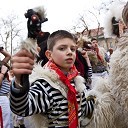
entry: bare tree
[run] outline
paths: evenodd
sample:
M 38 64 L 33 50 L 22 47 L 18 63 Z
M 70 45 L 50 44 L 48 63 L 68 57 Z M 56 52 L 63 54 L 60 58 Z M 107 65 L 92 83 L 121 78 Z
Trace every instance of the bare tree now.
M 3 46 L 4 45 L 6 50 L 9 51 L 10 51 L 11 55 L 13 54 L 13 43 L 14 39 L 16 39 L 20 38 L 20 33 L 21 29 L 19 29 L 20 22 L 17 21 L 18 17 L 14 15 L 9 15 L 9 16 L 5 18 L 1 18 L 0 21 L 0 29 L 1 27 L 0 32 L 1 41 L 3 42 Z
M 84 15 L 80 15 L 78 20 L 76 24 L 73 26 L 73 30 L 76 31 L 78 30 L 76 29 L 81 29 L 83 31 L 88 30 L 88 24 L 87 23 Z
M 89 12 L 95 17 L 97 24 L 97 31 L 96 36 L 98 40 L 99 32 L 99 30 L 101 26 L 100 27 L 100 22 L 98 18 L 95 14 L 96 13 L 94 13 L 90 11 Z M 98 10 L 98 11 L 100 15 L 100 10 Z

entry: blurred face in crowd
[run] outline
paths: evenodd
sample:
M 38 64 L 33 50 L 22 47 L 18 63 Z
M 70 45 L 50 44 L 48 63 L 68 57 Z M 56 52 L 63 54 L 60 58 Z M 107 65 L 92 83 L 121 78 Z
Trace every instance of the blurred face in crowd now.
M 98 43 L 97 40 L 94 40 L 90 43 L 92 43 L 93 48 L 97 48 L 98 47 Z

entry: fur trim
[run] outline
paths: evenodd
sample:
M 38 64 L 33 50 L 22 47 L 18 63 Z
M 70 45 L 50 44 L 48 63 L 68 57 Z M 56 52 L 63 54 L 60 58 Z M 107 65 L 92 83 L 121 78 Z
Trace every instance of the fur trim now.
M 128 110 L 128 94 L 127 96 L 128 88 L 128 77 L 127 79 L 128 73 L 128 33 L 125 33 L 119 41 L 119 45 L 116 51 L 112 54 L 110 64 L 110 75 L 109 80 L 112 86 L 111 89 L 112 87 L 112 92 L 119 104 Z
M 118 48 L 115 50 L 111 57 L 110 64 L 110 68 L 109 75 L 108 79 L 99 78 L 95 83 L 95 85 L 93 89 L 87 92 L 86 96 L 88 96 L 92 95 L 96 97 L 95 102 L 94 111 L 91 120 L 87 119 L 88 118 L 83 119 L 82 123 L 83 127 L 81 128 L 93 128 L 91 127 L 100 128 L 127 128 L 128 126 L 128 117 L 127 119 L 128 111 L 128 77 L 127 79 L 128 73 L 128 33 L 125 33 L 120 39 Z
M 31 126 L 34 126 L 34 128 L 48 128 L 48 120 L 46 116 L 42 114 L 36 114 L 28 117 L 26 117 L 29 121 Z
M 123 18 L 125 24 L 128 25 L 127 22 L 128 24 L 128 1 L 124 7 L 122 14 L 122 18 Z
M 25 49 L 32 53 L 34 54 L 32 55 L 38 55 L 37 46 L 37 40 L 30 38 L 26 38 L 25 40 L 21 42 L 21 49 Z
M 107 92 L 103 94 L 98 96 L 95 104 L 93 115 L 91 119 L 90 120 L 87 118 L 83 119 L 81 123 L 82 124 L 82 128 L 115 128 L 113 121 L 114 123 L 114 114 L 115 110 L 113 109 L 116 107 L 116 103 L 115 105 L 114 100 L 110 93 Z
M 65 85 L 59 80 L 59 76 L 55 73 L 55 71 L 47 69 L 43 69 L 43 67 L 42 67 L 38 64 L 34 66 L 33 72 L 30 76 L 30 81 L 31 83 L 35 81 L 37 79 L 42 78 L 48 80 L 48 82 L 52 81 L 54 84 L 54 88 L 56 88 L 62 91 L 62 93 L 64 92 L 61 90 L 64 90 L 62 89 L 67 90 Z M 84 91 L 85 90 L 86 90 L 85 82 L 84 78 L 80 76 L 76 76 L 74 79 L 75 84 L 76 86 L 76 90 L 80 93 Z M 66 95 L 68 94 L 64 94 L 64 96 Z M 61 86 L 62 88 L 59 87 Z
M 41 20 L 44 20 L 46 17 L 46 11 L 43 6 L 38 6 L 40 7 L 33 8 L 34 11 L 38 13 L 41 18 Z
M 123 21 L 122 17 L 122 13 L 124 6 L 126 3 L 121 2 L 117 1 L 116 1 L 114 2 L 113 2 L 109 8 L 109 11 L 106 13 L 103 27 L 104 27 L 104 34 L 105 38 L 110 38 L 114 36 L 112 33 L 112 21 L 111 23 L 112 17 L 116 17 L 117 22 L 118 20 L 122 20 Z
M 43 79 L 47 80 L 48 84 L 49 82 L 51 86 L 61 91 L 62 95 L 66 97 L 67 97 L 67 89 L 65 85 L 60 81 L 58 76 L 53 70 L 43 69 L 43 67 L 42 67 L 39 64 L 35 65 L 35 66 L 31 75 L 30 76 L 30 83 L 31 83 L 38 79 Z M 38 115 L 33 115 L 29 117 L 26 117 L 31 121 L 29 122 L 34 123 L 35 127 L 36 128 L 47 128 L 48 126 L 48 120 L 46 116 L 42 114 L 42 115 L 40 114 L 36 114 Z M 79 93 L 84 92 L 82 91 L 86 90 L 85 84 L 84 83 L 85 81 L 83 77 L 79 76 L 75 77 L 74 81 L 76 85 L 76 88 Z
M 89 91 L 87 91 L 86 95 L 87 97 L 91 95 L 96 96 L 94 97 L 99 97 L 99 99 L 102 95 L 103 94 L 107 92 L 110 92 L 110 88 L 108 84 L 108 80 L 104 78 L 100 77 L 98 77 L 96 83 L 95 81 L 95 86 L 93 86 L 93 89 Z
M 116 106 L 114 99 L 111 94 L 110 92 L 110 88 L 109 88 L 107 79 L 101 78 L 99 78 L 96 82 L 96 83 L 92 90 L 88 91 L 87 92 L 86 97 L 90 96 L 91 95 L 96 97 L 95 102 L 94 110 L 93 115 L 91 119 L 86 118 L 82 120 L 82 128 L 91 128 L 93 127 L 98 128 L 113 128 L 115 127 L 113 121 L 114 123 L 114 114 L 116 110 L 114 109 Z

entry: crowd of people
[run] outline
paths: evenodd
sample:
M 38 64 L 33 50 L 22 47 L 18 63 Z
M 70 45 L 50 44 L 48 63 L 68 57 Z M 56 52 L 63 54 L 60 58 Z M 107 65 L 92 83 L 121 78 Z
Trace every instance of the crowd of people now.
M 41 29 L 41 23 L 46 22 L 35 11 L 29 10 L 29 13 L 32 14 L 37 15 L 39 21 L 34 22 L 33 20 L 31 24 L 31 19 L 28 19 L 28 37 L 22 44 L 22 48 L 16 54 L 12 56 L 3 48 L 0 49 L 0 53 L 4 55 L 4 59 L 0 61 L 0 128 L 25 128 L 24 117 L 29 116 L 32 122 L 35 118 L 33 124 L 36 128 L 44 127 L 51 128 L 78 128 L 82 127 L 81 119 L 85 118 L 91 119 L 93 112 L 95 104 L 95 96 L 86 96 L 86 92 L 94 87 L 97 80 L 100 77 L 107 79 L 109 72 L 109 64 L 111 60 L 111 56 L 114 52 L 112 48 L 106 50 L 98 44 L 98 38 L 92 38 L 89 42 L 83 41 L 82 47 L 79 45 L 79 41 L 77 37 L 71 33 L 65 30 L 58 30 L 50 34 L 49 32 L 43 32 Z M 29 14 L 25 17 L 29 18 Z M 41 118 L 39 114 L 43 115 Z M 34 29 L 30 29 L 34 26 Z M 12 63 L 9 65 L 8 63 Z M 28 44 L 33 43 L 30 45 Z

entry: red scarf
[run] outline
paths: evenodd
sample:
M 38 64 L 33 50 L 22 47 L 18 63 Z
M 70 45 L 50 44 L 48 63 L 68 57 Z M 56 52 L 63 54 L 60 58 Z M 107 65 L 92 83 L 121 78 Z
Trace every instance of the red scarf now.
M 2 113 L 2 109 L 0 105 L 0 128 L 3 128 L 3 124 Z
M 46 65 L 43 67 L 48 67 L 48 68 L 53 70 L 58 74 L 61 81 L 67 86 L 68 90 L 67 98 L 68 100 L 68 116 L 69 128 L 77 128 L 78 126 L 78 106 L 76 97 L 76 93 L 77 93 L 75 89 L 70 83 L 71 80 L 78 75 L 78 72 L 76 68 L 74 67 L 76 66 L 71 67 L 70 71 L 68 73 L 66 77 L 63 72 L 55 65 L 56 64 L 50 61 L 48 61 Z

